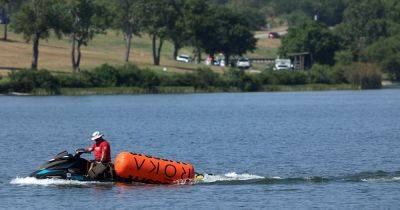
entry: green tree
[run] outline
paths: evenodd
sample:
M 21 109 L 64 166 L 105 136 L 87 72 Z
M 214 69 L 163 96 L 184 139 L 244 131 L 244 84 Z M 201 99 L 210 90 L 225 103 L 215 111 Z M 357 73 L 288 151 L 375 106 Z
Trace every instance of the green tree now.
M 146 3 L 143 4 L 146 17 L 144 21 L 145 31 L 150 35 L 152 42 L 153 65 L 160 65 L 161 52 L 164 42 L 167 37 L 168 33 L 168 27 L 174 13 L 173 4 L 173 0 L 160 1 L 158 0 L 142 0 Z
M 386 16 L 388 20 L 388 28 L 389 34 L 393 36 L 395 35 L 399 35 L 400 33 L 400 1 L 396 0 L 386 0 L 385 3 Z
M 217 10 L 214 17 L 216 21 L 217 25 L 217 33 L 215 38 L 216 42 L 214 47 L 209 45 L 205 48 L 212 52 L 215 50 L 224 53 L 225 57 L 225 63 L 229 65 L 231 56 L 242 55 L 249 51 L 255 50 L 256 46 L 257 40 L 252 32 L 246 19 L 243 15 L 236 13 L 229 9 L 225 8 L 217 8 Z
M 172 43 L 174 47 L 173 54 L 172 56 L 174 60 L 178 56 L 179 50 L 183 47 L 188 44 L 188 41 L 190 37 L 188 30 L 187 23 L 186 24 L 187 21 L 185 17 L 185 4 L 188 3 L 184 0 L 174 0 L 172 1 L 171 2 L 171 13 L 170 17 L 171 17 L 167 26 L 167 36 L 168 38 Z
M 386 72 L 395 80 L 400 80 L 400 35 L 387 38 L 382 38 L 375 42 L 371 45 L 364 49 L 362 55 L 362 59 L 367 61 L 371 61 L 379 64 L 385 72 Z
M 344 16 L 343 21 L 337 28 L 338 34 L 340 34 L 344 42 L 344 45 L 349 47 L 355 56 L 356 60 L 364 48 L 371 44 L 382 36 L 388 36 L 387 22 L 384 4 L 383 5 L 383 0 L 349 0 L 348 6 L 344 12 Z
M 199 55 L 201 50 L 209 54 L 213 57 L 215 53 L 222 52 L 225 56 L 225 61 L 228 65 L 231 57 L 231 56 L 242 55 L 249 51 L 255 50 L 257 40 L 254 37 L 246 18 L 242 15 L 228 8 L 220 6 L 214 6 L 210 7 L 203 3 L 195 1 L 193 5 L 197 5 L 191 7 L 189 11 L 188 21 L 189 30 L 192 35 L 191 43 Z M 196 56 L 196 57 L 200 57 L 200 55 Z
M 279 50 L 279 54 L 282 56 L 286 56 L 291 53 L 302 52 L 309 52 L 313 60 L 321 64 L 328 64 L 332 65 L 334 62 L 334 58 L 335 52 L 341 48 L 340 44 L 339 39 L 325 24 L 313 21 L 304 24 L 297 28 L 293 28 L 289 29 L 288 34 L 284 37 L 282 41 L 282 45 Z
M 131 51 L 132 39 L 134 35 L 140 35 L 141 29 L 142 31 L 143 21 L 146 17 L 143 13 L 143 1 L 137 0 L 115 0 L 114 8 L 115 16 L 114 26 L 123 32 L 126 43 L 125 46 L 126 47 L 125 54 L 125 59 L 124 57 L 125 62 L 129 62 L 129 59 Z
M 82 55 L 81 50 L 82 45 L 86 47 L 91 39 L 97 34 L 105 33 L 105 31 L 109 26 L 111 21 L 109 12 L 106 6 L 102 0 L 70 0 L 70 7 L 73 20 L 73 24 L 71 26 L 71 34 L 72 46 L 71 55 L 72 67 L 74 72 L 79 71 L 80 64 Z
M 24 4 L 18 13 L 16 14 L 15 19 L 12 24 L 16 33 L 23 34 L 26 41 L 33 41 L 33 52 L 31 68 L 36 70 L 38 66 L 39 50 L 39 43 L 40 39 L 46 39 L 50 36 L 50 32 L 52 29 L 59 38 L 62 36 L 62 33 L 67 33 L 70 27 L 72 21 L 68 12 L 68 7 L 63 0 L 30 0 Z
M 213 20 L 211 17 L 213 12 L 210 9 L 210 0 L 187 0 L 185 6 L 185 15 L 186 25 L 188 32 L 189 40 L 189 44 L 194 48 L 196 64 L 201 62 L 201 55 L 203 47 L 206 43 L 214 40 L 214 36 L 215 28 L 213 24 Z
M 246 0 L 233 0 L 235 1 L 230 1 L 228 5 L 228 8 L 230 8 L 236 13 L 241 15 L 245 18 L 247 22 L 249 27 L 253 30 L 258 30 L 262 27 L 266 26 L 266 17 L 265 12 L 261 11 L 259 7 L 255 7 L 253 6 L 253 2 Z

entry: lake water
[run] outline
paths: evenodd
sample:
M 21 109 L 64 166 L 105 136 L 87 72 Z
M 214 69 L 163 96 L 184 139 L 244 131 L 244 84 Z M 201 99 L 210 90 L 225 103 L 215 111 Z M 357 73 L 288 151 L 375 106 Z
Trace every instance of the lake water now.
M 75 209 L 84 208 L 107 209 L 135 209 L 139 208 L 164 209 L 308 209 L 312 208 L 333 209 L 376 209 L 399 208 L 400 201 L 400 89 L 361 91 L 278 93 L 256 93 L 116 96 L 58 97 L 0 97 L 0 209 L 19 209 L 23 208 L 46 209 Z M 74 149 L 90 145 L 89 135 L 96 130 L 102 130 L 111 144 L 113 157 L 124 150 L 193 163 L 197 171 L 209 174 L 203 182 L 187 185 L 174 185 L 170 186 L 79 182 L 56 180 L 37 180 L 26 176 L 41 164 L 62 150 L 74 151 Z

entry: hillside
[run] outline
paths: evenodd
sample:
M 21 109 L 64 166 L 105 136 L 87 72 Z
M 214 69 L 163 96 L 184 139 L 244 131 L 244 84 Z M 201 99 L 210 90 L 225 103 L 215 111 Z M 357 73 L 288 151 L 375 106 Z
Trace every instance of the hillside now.
M 124 41 L 122 35 L 114 31 L 109 31 L 107 34 L 96 36 L 89 46 L 83 48 L 82 69 L 89 69 L 104 63 L 115 64 L 122 64 L 124 53 Z M 202 65 L 180 63 L 172 59 L 172 45 L 168 42 L 164 45 L 162 53 L 161 66 L 157 67 L 152 65 L 151 45 L 151 40 L 145 35 L 141 37 L 135 37 L 133 43 L 133 54 L 131 54 L 131 61 L 141 67 L 162 68 L 166 67 L 172 71 L 191 71 Z M 39 68 L 55 71 L 71 72 L 70 49 L 70 40 L 66 36 L 60 40 L 53 37 L 46 41 L 41 41 L 40 46 Z M 21 35 L 17 35 L 12 32 L 8 34 L 11 41 L 6 42 L 0 41 L 0 67 L 4 75 L 4 70 L 13 69 L 26 68 L 30 66 L 32 53 L 31 44 L 24 41 Z M 280 44 L 280 40 L 260 39 L 258 43 L 258 48 L 255 52 L 247 55 L 251 57 L 275 57 L 276 51 Z M 188 48 L 184 48 L 180 53 L 191 54 L 192 50 Z M 222 69 L 218 67 L 212 67 L 216 71 L 221 71 Z M 260 33 L 267 33 L 265 32 L 257 32 Z M 262 69 L 262 66 L 257 67 Z

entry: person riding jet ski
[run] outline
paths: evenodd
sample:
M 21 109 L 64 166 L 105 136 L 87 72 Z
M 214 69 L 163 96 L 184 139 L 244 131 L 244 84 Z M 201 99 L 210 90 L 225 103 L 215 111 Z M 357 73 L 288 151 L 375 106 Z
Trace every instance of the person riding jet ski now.
M 95 142 L 91 147 L 85 149 L 85 151 L 89 153 L 92 152 L 94 153 L 94 161 L 92 161 L 90 167 L 88 171 L 88 176 L 93 179 L 100 178 L 98 177 L 104 175 L 104 174 L 107 169 L 110 171 L 112 170 L 111 155 L 111 150 L 110 145 L 107 140 L 106 141 L 103 137 L 104 135 L 100 132 L 99 131 L 95 131 L 92 135 L 91 140 Z

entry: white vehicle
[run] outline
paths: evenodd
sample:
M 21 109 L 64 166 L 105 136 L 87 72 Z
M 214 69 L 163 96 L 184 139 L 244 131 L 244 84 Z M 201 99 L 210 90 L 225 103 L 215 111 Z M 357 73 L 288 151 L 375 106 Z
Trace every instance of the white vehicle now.
M 277 70 L 288 70 L 292 69 L 293 65 L 292 67 L 291 60 L 289 59 L 276 59 L 275 61 L 275 65 L 274 69 Z
M 251 64 L 249 59 L 247 58 L 241 57 L 243 58 L 239 58 L 236 64 L 236 65 L 238 68 L 242 68 L 246 69 L 251 67 Z
M 180 55 L 176 57 L 176 60 L 182 62 L 190 63 L 192 60 L 192 58 L 188 55 Z

